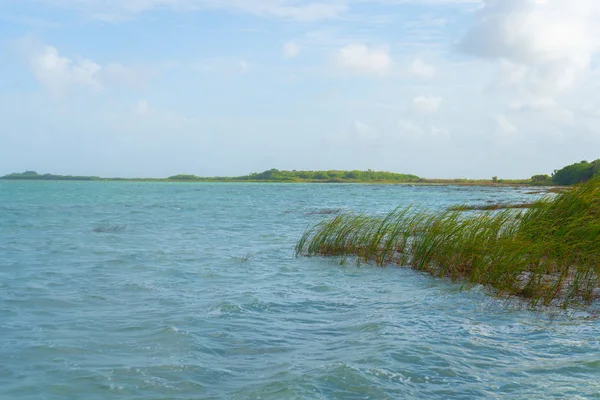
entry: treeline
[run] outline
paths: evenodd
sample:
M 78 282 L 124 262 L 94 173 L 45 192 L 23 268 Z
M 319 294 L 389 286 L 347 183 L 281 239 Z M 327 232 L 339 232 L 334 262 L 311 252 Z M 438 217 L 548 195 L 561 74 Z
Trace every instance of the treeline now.
M 357 170 L 347 171 L 336 170 L 314 171 L 298 171 L 294 170 L 290 171 L 274 169 L 272 169 L 259 173 L 252 173 L 248 175 L 235 178 L 236 180 L 259 181 L 313 181 L 336 182 L 414 182 L 420 178 L 416 175 L 377 171 L 370 170 L 364 171 Z
M 600 176 L 600 159 L 591 162 L 583 161 L 569 165 L 554 171 L 552 175 L 542 174 L 533 176 L 529 179 L 517 180 L 505 180 L 494 177 L 490 180 L 448 179 L 431 179 L 421 178 L 415 175 L 369 170 L 364 171 L 358 170 L 347 171 L 339 170 L 320 170 L 312 171 L 284 170 L 272 169 L 257 173 L 234 177 L 204 177 L 188 174 L 182 174 L 171 176 L 167 178 L 103 178 L 95 176 L 80 176 L 45 174 L 39 174 L 34 171 L 28 171 L 21 173 L 14 173 L 0 177 L 0 179 L 17 180 L 53 180 L 76 181 L 142 181 L 165 182 L 331 182 L 380 183 L 412 183 L 435 184 L 484 185 L 506 184 L 511 185 L 538 185 L 543 186 L 558 185 L 563 186 L 572 185 L 588 181 L 595 176 Z
M 247 175 L 230 177 L 205 177 L 187 174 L 174 175 L 165 179 L 145 178 L 102 178 L 95 176 L 87 176 L 40 174 L 34 171 L 28 171 L 20 173 L 14 173 L 0 177 L 0 179 L 25 180 L 79 181 L 161 181 L 166 182 L 170 181 L 185 182 L 416 182 L 421 179 L 415 175 L 368 170 L 364 171 L 340 171 L 336 170 L 322 171 L 286 171 L 273 168 L 263 172 L 252 173 Z
M 354 170 L 352 171 L 328 170 L 324 171 L 306 171 L 270 169 L 266 171 L 258 173 L 252 173 L 247 175 L 235 177 L 221 177 L 207 178 L 194 175 L 186 175 L 182 174 L 169 177 L 168 180 L 175 181 L 230 181 L 234 182 L 245 181 L 258 182 L 262 181 L 267 182 L 414 182 L 419 180 L 418 176 L 407 174 L 402 174 L 369 170 L 365 171 Z
M 559 170 L 555 170 L 551 178 L 552 183 L 556 185 L 572 185 L 588 181 L 595 176 L 600 176 L 600 158 L 592 162 L 583 161 L 569 165 Z
M 398 183 L 423 181 L 416 175 L 368 170 L 364 171 L 357 170 L 349 171 L 332 170 L 320 171 L 291 171 L 271 169 L 263 172 L 234 177 L 203 177 L 190 174 L 178 174 L 165 179 L 145 178 L 104 178 L 93 176 L 80 176 L 45 174 L 39 174 L 34 171 L 28 171 L 21 173 L 14 173 L 0 177 L 0 179 L 17 180 L 62 180 L 85 181 L 126 181 L 201 182 L 393 182 Z
M 2 179 L 15 180 L 61 180 L 84 181 L 96 181 L 103 180 L 102 178 L 94 176 L 77 176 L 65 175 L 43 174 L 39 174 L 34 171 L 27 171 L 22 173 L 14 173 L 7 175 L 3 176 Z

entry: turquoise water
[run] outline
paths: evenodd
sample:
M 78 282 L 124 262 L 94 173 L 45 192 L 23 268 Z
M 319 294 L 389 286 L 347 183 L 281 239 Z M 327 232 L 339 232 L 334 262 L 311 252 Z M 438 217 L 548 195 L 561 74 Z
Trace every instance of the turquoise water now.
M 202 184 L 67 182 L 0 182 L 0 399 L 297 399 L 600 398 L 600 322 L 585 312 L 550 317 L 545 313 L 509 308 L 490 299 L 482 289 L 462 290 L 459 286 L 406 269 L 348 265 L 342 266 L 326 258 L 294 258 L 294 246 L 307 224 L 332 209 L 383 212 L 411 203 L 438 210 L 456 203 L 534 199 L 525 189 L 304 184 Z

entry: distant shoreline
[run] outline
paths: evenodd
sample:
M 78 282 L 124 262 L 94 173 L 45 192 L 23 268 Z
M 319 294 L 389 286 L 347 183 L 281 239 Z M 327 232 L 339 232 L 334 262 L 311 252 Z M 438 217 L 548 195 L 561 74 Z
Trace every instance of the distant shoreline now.
M 456 186 L 499 187 L 542 187 L 546 188 L 561 187 L 554 185 L 533 185 L 528 182 L 519 183 L 519 182 L 500 183 L 484 182 L 455 182 L 451 180 L 447 181 L 429 181 L 425 180 L 418 182 L 375 181 L 333 181 L 315 180 L 293 181 L 261 180 L 239 180 L 227 179 L 223 180 L 213 179 L 189 181 L 179 180 L 173 180 L 157 178 L 150 178 L 146 179 L 142 178 L 104 178 L 92 180 L 80 179 L 9 179 L 0 177 L 0 181 L 25 182 L 91 182 L 104 183 L 108 182 L 139 183 L 185 183 L 189 184 L 200 183 L 269 183 L 292 184 L 352 184 L 375 185 L 421 186 Z
M 27 171 L 23 173 L 14 173 L 0 177 L 0 180 L 13 181 L 61 181 L 114 182 L 138 182 L 205 183 L 217 182 L 222 183 L 316 183 L 391 184 L 429 186 L 487 186 L 491 187 L 532 186 L 556 186 L 549 182 L 534 182 L 530 179 L 514 179 L 506 180 L 494 178 L 489 180 L 481 179 L 435 179 L 421 178 L 415 175 L 367 170 L 363 171 L 356 170 L 350 171 L 333 170 L 325 171 L 281 171 L 274 169 L 263 172 L 235 177 L 201 177 L 193 175 L 176 175 L 166 178 L 106 178 L 94 176 L 83 176 L 40 174 L 34 171 Z
M 569 165 L 554 171 L 552 175 L 542 174 L 534 175 L 527 179 L 504 179 L 494 176 L 490 179 L 467 179 L 459 178 L 449 179 L 423 178 L 413 174 L 394 173 L 385 171 L 362 170 L 279 170 L 275 168 L 258 173 L 252 173 L 243 176 L 221 177 L 203 177 L 190 174 L 179 174 L 164 178 L 104 178 L 96 176 L 83 176 L 44 174 L 39 174 L 34 171 L 27 171 L 20 173 L 13 173 L 0 177 L 0 180 L 61 181 L 137 182 L 182 182 L 191 183 L 214 182 L 223 182 L 242 183 L 246 182 L 263 183 L 333 183 L 378 184 L 442 185 L 448 186 L 521 187 L 546 187 L 553 191 L 585 182 L 596 176 L 600 176 L 600 158 L 592 162 L 583 161 Z

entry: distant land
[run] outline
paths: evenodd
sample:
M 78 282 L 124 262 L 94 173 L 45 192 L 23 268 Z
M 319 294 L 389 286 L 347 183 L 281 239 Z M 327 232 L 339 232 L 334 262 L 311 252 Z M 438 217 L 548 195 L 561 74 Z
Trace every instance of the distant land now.
M 417 175 L 367 170 L 363 171 L 356 170 L 348 171 L 329 170 L 325 171 L 290 171 L 271 169 L 266 171 L 242 176 L 230 177 L 204 177 L 188 174 L 180 174 L 164 178 L 106 178 L 94 176 L 83 176 L 40 174 L 34 171 L 28 171 L 21 173 L 13 173 L 0 178 L 6 180 L 45 180 L 78 181 L 146 181 L 169 182 L 341 182 L 359 183 L 367 182 L 402 183 L 416 182 L 420 180 Z
M 271 169 L 263 172 L 234 177 L 203 177 L 187 174 L 180 174 L 165 178 L 109 178 L 94 176 L 77 176 L 69 175 L 41 174 L 34 171 L 28 171 L 21 173 L 14 173 L 0 177 L 0 180 L 65 181 L 114 181 L 137 182 L 269 182 L 292 183 L 369 183 L 392 184 L 447 184 L 470 185 L 493 185 L 497 184 L 516 185 L 532 185 L 531 180 L 502 180 L 495 177 L 489 180 L 449 179 L 425 179 L 415 175 L 368 170 L 367 171 L 355 170 L 350 171 L 332 170 L 304 171 Z
M 106 178 L 94 176 L 83 176 L 40 174 L 34 171 L 28 171 L 21 173 L 13 173 L 0 177 L 1 180 L 36 180 L 59 181 L 118 181 L 141 182 L 260 182 L 319 183 L 392 183 L 475 185 L 523 185 L 546 186 L 558 185 L 565 186 L 587 181 L 593 176 L 600 175 L 600 159 L 591 162 L 583 161 L 569 165 L 559 170 L 555 170 L 552 176 L 544 174 L 535 175 L 528 179 L 501 179 L 494 177 L 488 180 L 484 179 L 477 180 L 467 179 L 432 179 L 424 178 L 411 174 L 407 174 L 368 170 L 364 171 L 358 170 L 347 171 L 337 170 L 304 171 L 271 169 L 263 172 L 234 177 L 202 177 L 194 175 L 182 174 L 171 176 L 167 178 Z

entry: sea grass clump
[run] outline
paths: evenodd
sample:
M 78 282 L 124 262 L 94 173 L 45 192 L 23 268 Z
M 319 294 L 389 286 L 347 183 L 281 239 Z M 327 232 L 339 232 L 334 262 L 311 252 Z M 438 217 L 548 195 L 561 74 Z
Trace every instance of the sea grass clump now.
M 564 307 L 577 304 L 588 304 L 600 296 L 600 176 L 572 190 L 566 191 L 554 197 L 537 201 L 527 210 L 516 209 L 492 210 L 469 214 L 451 210 L 439 214 L 407 208 L 399 208 L 383 217 L 345 213 L 309 227 L 296 246 L 296 254 L 346 257 L 353 256 L 360 262 L 373 262 L 379 265 L 408 266 L 440 277 L 488 286 L 499 296 L 518 296 L 526 299 L 533 305 L 556 305 Z

